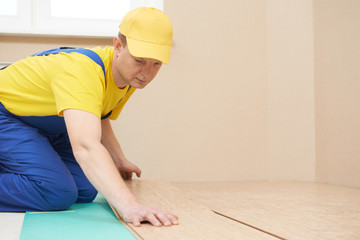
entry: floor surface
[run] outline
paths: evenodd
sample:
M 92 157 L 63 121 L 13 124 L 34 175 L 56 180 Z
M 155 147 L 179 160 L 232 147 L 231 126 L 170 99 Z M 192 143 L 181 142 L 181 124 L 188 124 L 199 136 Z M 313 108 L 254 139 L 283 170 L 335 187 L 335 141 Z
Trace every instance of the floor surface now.
M 156 228 L 146 224 L 139 228 L 133 227 L 130 223 L 126 226 L 139 239 L 151 240 L 172 239 L 229 239 L 274 240 L 281 239 L 298 240 L 303 239 L 330 240 L 334 239 L 351 240 L 360 240 L 360 189 L 313 183 L 289 182 L 244 182 L 210 183 L 176 183 L 172 184 L 162 181 L 146 181 L 134 180 L 126 183 L 128 186 L 142 203 L 167 210 L 179 215 L 180 226 Z M 0 213 L 0 240 L 19 240 L 24 213 Z
M 22 225 L 25 213 L 4 213 L 0 212 L 0 239 L 5 240 L 18 240 L 20 236 L 21 230 Z
M 360 240 L 360 189 L 354 188 L 315 183 L 301 182 L 228 182 L 226 183 L 196 183 L 174 184 L 194 199 L 216 212 L 234 220 L 272 234 L 281 238 L 295 240 L 314 239 L 339 240 Z

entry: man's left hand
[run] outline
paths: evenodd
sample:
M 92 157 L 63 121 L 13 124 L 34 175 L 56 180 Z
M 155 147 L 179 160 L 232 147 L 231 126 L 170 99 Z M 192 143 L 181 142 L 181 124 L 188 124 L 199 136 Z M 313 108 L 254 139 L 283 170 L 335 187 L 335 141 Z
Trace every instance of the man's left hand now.
M 133 172 L 134 173 L 135 173 L 137 177 L 140 177 L 141 175 L 141 169 L 139 168 L 134 164 L 127 160 L 122 160 L 117 167 L 121 175 L 124 180 L 128 180 L 132 179 Z

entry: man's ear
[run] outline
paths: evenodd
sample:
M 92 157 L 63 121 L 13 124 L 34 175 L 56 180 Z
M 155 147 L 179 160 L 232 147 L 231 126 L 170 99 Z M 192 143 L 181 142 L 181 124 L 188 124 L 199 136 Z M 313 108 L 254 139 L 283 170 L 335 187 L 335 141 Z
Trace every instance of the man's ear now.
M 120 47 L 121 49 L 122 45 L 121 41 L 119 37 L 114 37 L 113 40 L 114 49 L 115 53 L 119 53 L 120 51 Z

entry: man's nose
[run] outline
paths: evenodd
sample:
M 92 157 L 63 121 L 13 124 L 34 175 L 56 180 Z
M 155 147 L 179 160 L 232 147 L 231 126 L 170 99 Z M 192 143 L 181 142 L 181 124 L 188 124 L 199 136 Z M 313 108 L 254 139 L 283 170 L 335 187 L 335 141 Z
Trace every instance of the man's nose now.
M 146 77 L 148 77 L 152 76 L 153 72 L 155 69 L 151 63 L 146 63 L 148 64 L 145 64 L 142 70 L 142 74 Z

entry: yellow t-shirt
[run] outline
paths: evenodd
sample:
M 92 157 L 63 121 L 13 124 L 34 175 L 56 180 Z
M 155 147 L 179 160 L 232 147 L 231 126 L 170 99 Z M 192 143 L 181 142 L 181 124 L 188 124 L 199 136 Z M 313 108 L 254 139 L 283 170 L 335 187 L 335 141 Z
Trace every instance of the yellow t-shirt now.
M 62 113 L 64 109 L 77 109 L 86 111 L 95 114 L 100 118 L 105 116 L 112 111 L 110 119 L 117 119 L 124 105 L 135 89 L 127 87 L 121 90 L 115 85 L 112 74 L 112 62 L 114 51 L 112 47 L 102 48 L 98 47 L 91 50 L 97 53 L 101 58 L 105 66 L 106 80 L 106 85 L 103 71 L 101 67 L 87 56 L 76 52 L 70 53 L 59 53 L 51 55 L 29 57 L 13 64 L 3 70 L 0 70 L 0 101 L 8 111 L 17 116 L 63 116 Z

